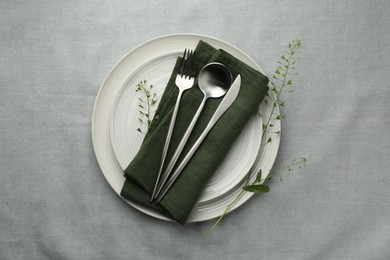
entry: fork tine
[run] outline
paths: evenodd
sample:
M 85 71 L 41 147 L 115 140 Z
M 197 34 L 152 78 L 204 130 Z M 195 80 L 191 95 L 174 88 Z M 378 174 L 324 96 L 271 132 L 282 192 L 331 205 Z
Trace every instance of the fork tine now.
M 188 62 L 188 64 L 187 75 L 189 79 L 193 77 L 194 77 L 194 72 L 193 74 L 194 68 L 195 52 L 191 50 L 190 52 L 190 56 Z
M 193 51 L 193 53 L 191 63 L 191 70 L 190 74 L 191 72 L 191 77 L 195 77 L 196 71 L 196 62 L 195 64 L 196 60 L 195 51 Z
M 189 79 L 190 78 L 192 77 L 193 64 L 194 54 L 194 53 L 191 49 L 189 60 L 188 64 L 189 63 L 188 69 L 187 73 Z
M 193 51 L 191 50 L 190 49 L 187 59 L 185 78 L 189 77 L 187 78 L 189 79 L 191 78 L 190 74 L 191 68 L 191 62 L 193 54 Z
M 187 50 L 187 54 L 184 58 L 184 59 L 183 63 L 184 69 L 182 76 L 182 77 L 186 78 L 187 74 L 188 66 L 188 61 L 190 53 L 190 50 Z
M 186 59 L 187 49 L 185 49 L 183 56 L 181 71 L 180 72 L 182 78 L 183 76 L 185 71 Z
M 191 62 L 192 50 L 189 50 L 189 52 L 187 52 L 186 66 L 185 69 L 184 77 L 186 78 L 189 77 L 187 78 L 191 77 L 189 75 L 190 68 L 191 66 Z

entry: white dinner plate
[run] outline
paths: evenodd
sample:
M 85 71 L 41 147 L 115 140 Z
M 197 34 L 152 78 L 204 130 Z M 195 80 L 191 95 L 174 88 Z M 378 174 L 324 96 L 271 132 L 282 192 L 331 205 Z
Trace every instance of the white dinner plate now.
M 230 44 L 215 38 L 203 35 L 189 34 L 176 34 L 159 37 L 144 43 L 133 49 L 118 62 L 109 73 L 102 85 L 96 98 L 92 120 L 92 138 L 96 156 L 101 169 L 105 177 L 115 192 L 119 195 L 125 180 L 123 170 L 128 164 L 137 152 L 144 136 L 137 132 L 136 128 L 141 127 L 138 122 L 137 95 L 140 93 L 135 93 L 135 85 L 141 80 L 145 79 L 154 85 L 159 99 L 165 87 L 177 56 L 181 55 L 185 48 L 195 48 L 200 38 L 217 48 L 222 48 L 242 61 L 264 73 L 256 62 L 242 51 Z M 279 145 L 280 134 L 268 133 L 263 137 L 266 141 L 270 137 L 274 140 L 259 150 L 261 140 L 262 120 L 260 116 L 255 115 L 246 126 L 227 157 L 202 194 L 200 199 L 187 222 L 196 222 L 218 217 L 227 205 L 240 191 L 244 181 L 244 177 L 252 167 L 253 172 L 262 169 L 264 178 L 274 163 Z M 147 214 L 162 219 L 167 219 L 166 217 L 145 207 L 126 200 L 130 205 Z M 271 108 L 263 102 L 259 108 L 259 112 L 266 117 L 271 114 Z M 247 193 L 235 204 L 235 208 L 247 201 L 252 194 Z M 274 120 L 274 132 L 280 131 L 280 120 Z

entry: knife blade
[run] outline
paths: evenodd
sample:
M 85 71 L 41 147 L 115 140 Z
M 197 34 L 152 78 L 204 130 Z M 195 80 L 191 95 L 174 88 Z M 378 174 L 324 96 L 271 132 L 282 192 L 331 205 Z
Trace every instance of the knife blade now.
M 159 203 L 179 176 L 184 168 L 190 160 L 204 139 L 213 127 L 230 106 L 231 106 L 236 99 L 240 90 L 241 84 L 241 77 L 242 76 L 238 75 L 231 86 L 221 102 L 214 113 L 206 127 L 202 133 L 181 162 L 169 178 L 159 194 L 156 199 L 156 203 Z

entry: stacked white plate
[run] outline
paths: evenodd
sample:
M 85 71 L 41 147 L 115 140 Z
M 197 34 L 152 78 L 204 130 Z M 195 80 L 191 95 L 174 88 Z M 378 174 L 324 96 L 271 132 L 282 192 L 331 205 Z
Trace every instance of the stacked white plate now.
M 128 165 L 137 153 L 141 145 L 144 135 L 135 129 L 140 128 L 145 128 L 139 120 L 138 98 L 142 98 L 142 94 L 135 91 L 137 83 L 146 79 L 148 84 L 153 84 L 153 92 L 157 93 L 157 101 L 161 98 L 178 56 L 182 55 L 184 48 L 195 48 L 199 40 L 204 40 L 216 48 L 221 48 L 256 69 L 264 73 L 258 64 L 241 50 L 230 44 L 218 39 L 204 35 L 190 34 L 176 34 L 156 38 L 142 44 L 132 50 L 121 59 L 108 74 L 100 89 L 95 102 L 92 120 L 92 137 L 95 153 L 102 172 L 114 191 L 119 195 L 125 180 L 122 172 Z M 253 116 L 245 127 L 224 161 L 215 173 L 204 191 L 187 222 L 193 222 L 206 220 L 218 217 L 222 214 L 226 206 L 237 196 L 245 182 L 248 172 L 258 172 L 261 168 L 264 176 L 269 172 L 275 160 L 279 145 L 280 135 L 274 132 L 280 132 L 280 120 L 274 120 L 273 133 L 268 132 L 263 136 L 264 140 L 273 139 L 266 145 L 262 145 L 262 128 L 263 120 L 260 114 L 267 118 L 271 115 L 271 108 L 264 101 L 259 108 L 259 114 Z M 168 220 L 168 218 L 143 206 L 127 200 L 122 197 L 133 207 L 147 214 L 157 218 Z M 251 197 L 252 193 L 247 192 L 235 205 L 232 210 L 241 205 Z M 278 106 L 276 112 L 279 113 Z M 254 179 L 256 174 L 252 174 Z

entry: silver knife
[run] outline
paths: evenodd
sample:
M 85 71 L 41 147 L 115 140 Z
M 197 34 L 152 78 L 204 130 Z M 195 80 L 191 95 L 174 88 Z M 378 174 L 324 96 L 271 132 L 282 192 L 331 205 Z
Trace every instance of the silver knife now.
M 206 136 L 226 110 L 230 107 L 237 97 L 240 90 L 241 82 L 241 77 L 242 76 L 238 75 L 221 102 L 214 113 L 208 124 L 202 133 L 194 144 L 176 169 L 169 178 L 165 185 L 157 197 L 156 203 L 159 203 L 168 191 L 192 157 L 195 152 Z

